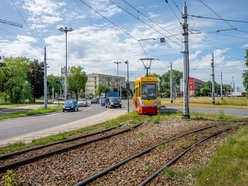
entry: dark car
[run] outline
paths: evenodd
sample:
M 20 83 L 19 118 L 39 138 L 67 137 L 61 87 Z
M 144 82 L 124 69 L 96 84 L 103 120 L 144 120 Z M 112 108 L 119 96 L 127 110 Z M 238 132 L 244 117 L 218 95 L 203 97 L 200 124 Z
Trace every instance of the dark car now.
M 63 106 L 63 112 L 68 111 L 78 111 L 79 109 L 78 110 L 78 105 L 77 100 L 66 100 Z
M 91 100 L 91 104 L 99 104 L 99 98 L 94 98 Z
M 107 99 L 106 97 L 105 103 L 105 107 L 108 108 L 118 108 L 116 107 L 120 108 L 122 107 L 122 105 L 121 100 L 117 97 L 108 97 Z
M 101 100 L 100 98 L 100 104 L 101 106 L 105 106 L 106 102 L 106 98 L 102 98 Z

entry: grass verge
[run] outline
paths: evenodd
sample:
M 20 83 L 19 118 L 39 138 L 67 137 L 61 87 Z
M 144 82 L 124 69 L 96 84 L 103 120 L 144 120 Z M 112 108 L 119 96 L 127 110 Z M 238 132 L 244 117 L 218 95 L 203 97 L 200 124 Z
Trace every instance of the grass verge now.
M 33 140 L 31 143 L 17 142 L 13 144 L 10 144 L 4 147 L 1 147 L 0 150 L 0 154 L 4 154 L 13 152 L 21 150 L 27 148 L 39 145 L 41 145 L 49 143 L 63 140 L 68 138 L 72 136 L 73 135 L 86 132 L 89 131 L 95 130 L 99 130 L 113 126 L 114 126 L 122 122 L 132 119 L 132 123 L 137 123 L 147 118 L 147 116 L 141 116 L 137 114 L 134 112 L 130 112 L 130 113 L 108 121 L 101 123 L 97 125 L 87 127 L 76 130 L 74 130 L 69 132 L 61 133 Z
M 216 99 L 216 103 L 214 104 L 212 104 L 212 98 L 210 97 L 190 97 L 190 106 L 193 107 L 197 107 L 216 108 L 231 108 L 244 109 L 248 109 L 248 99 L 245 97 L 226 97 L 222 100 L 218 96 Z M 174 100 L 174 104 L 170 102 L 170 98 L 163 98 L 162 100 L 161 98 L 162 105 L 168 106 L 171 107 L 182 106 L 183 104 L 183 100 L 182 98 L 178 98 Z
M 0 120 L 14 118 L 20 117 L 29 116 L 35 115 L 48 113 L 55 112 L 61 110 L 62 110 L 62 106 L 54 106 L 50 107 L 46 109 L 44 108 L 34 109 L 22 112 L 15 113 L 11 113 L 1 114 L 0 116 Z
M 197 181 L 196 186 L 221 185 L 229 186 L 238 185 L 247 185 L 248 181 L 248 158 L 247 160 L 248 154 L 248 127 L 244 127 L 240 133 L 227 139 L 227 143 L 222 146 L 218 148 L 214 156 L 208 166 L 202 169 Z

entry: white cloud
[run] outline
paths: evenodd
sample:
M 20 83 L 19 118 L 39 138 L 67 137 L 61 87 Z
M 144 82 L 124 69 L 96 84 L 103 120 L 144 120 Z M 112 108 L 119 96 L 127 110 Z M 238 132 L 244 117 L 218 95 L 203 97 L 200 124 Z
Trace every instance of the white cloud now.
M 241 48 L 248 48 L 248 44 L 244 44 Z
M 41 29 L 49 25 L 49 24 L 53 24 L 62 20 L 62 16 L 63 17 L 61 9 L 67 4 L 63 2 L 59 2 L 51 0 L 23 0 L 24 3 L 23 4 L 22 8 L 28 12 L 29 16 L 28 21 L 31 23 L 33 28 Z
M 116 14 L 118 14 L 122 12 L 120 8 L 119 9 L 116 5 L 112 4 L 109 0 L 91 0 L 90 3 L 92 7 L 98 11 L 103 15 L 107 17 L 110 17 Z M 98 18 L 99 16 L 93 9 L 91 12 L 92 14 L 97 16 Z

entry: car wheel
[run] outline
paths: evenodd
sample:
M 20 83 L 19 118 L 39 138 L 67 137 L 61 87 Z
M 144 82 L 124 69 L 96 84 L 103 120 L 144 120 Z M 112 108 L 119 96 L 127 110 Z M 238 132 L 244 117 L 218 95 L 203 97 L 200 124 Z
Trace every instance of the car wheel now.
M 64 108 L 63 111 L 64 112 L 65 112 Z
M 79 108 L 77 108 L 77 111 L 79 111 Z
M 122 108 L 121 104 L 119 107 L 120 108 Z

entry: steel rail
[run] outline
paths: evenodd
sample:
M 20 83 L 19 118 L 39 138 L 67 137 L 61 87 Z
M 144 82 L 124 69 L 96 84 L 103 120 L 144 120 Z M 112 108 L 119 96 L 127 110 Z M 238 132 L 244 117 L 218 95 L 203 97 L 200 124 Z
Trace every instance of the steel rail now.
M 41 145 L 29 148 L 19 151 L 6 154 L 0 155 L 0 160 L 3 160 L 9 158 L 13 156 L 18 155 L 29 152 L 35 150 L 37 150 L 51 146 L 59 144 L 67 143 L 68 142 L 75 141 L 79 139 L 81 139 L 92 136 L 106 132 L 117 128 L 122 126 L 127 123 L 125 122 L 123 122 L 115 126 L 111 127 L 98 131 L 92 133 L 86 134 L 80 136 L 67 139 L 60 141 L 55 142 L 43 145 Z
M 188 135 L 194 133 L 202 131 L 213 127 L 217 126 L 219 125 L 211 125 L 203 127 L 187 132 L 177 136 L 172 137 L 166 140 L 148 148 L 132 156 L 117 163 L 109 167 L 98 172 L 91 176 L 90 176 L 83 180 L 78 182 L 73 186 L 84 186 L 97 179 L 105 175 L 124 164 L 147 153 L 162 145 L 170 142 Z
M 6 171 L 6 170 L 15 168 L 19 166 L 33 162 L 43 158 L 49 157 L 53 155 L 61 153 L 66 152 L 69 150 L 71 150 L 88 144 L 106 139 L 117 135 L 120 134 L 130 131 L 142 125 L 145 122 L 141 122 L 129 128 L 121 130 L 122 131 L 117 132 L 107 135 L 94 139 L 89 141 L 83 142 L 79 144 L 75 144 L 70 146 L 55 150 L 44 154 L 40 154 L 36 156 L 32 157 L 22 160 L 8 164 L 5 165 L 0 167 L 0 173 Z
M 185 154 L 194 147 L 199 144 L 213 137 L 223 133 L 224 132 L 226 132 L 232 129 L 232 127 L 228 127 L 230 128 L 226 128 L 222 130 L 220 130 L 209 135 L 205 137 L 204 137 L 196 142 L 191 144 L 191 145 L 177 155 L 173 158 L 167 163 L 163 166 L 157 170 L 144 180 L 140 183 L 139 182 L 138 186 L 145 186 L 147 184 L 154 178 L 164 169 L 167 167 L 169 167 L 173 164 Z

